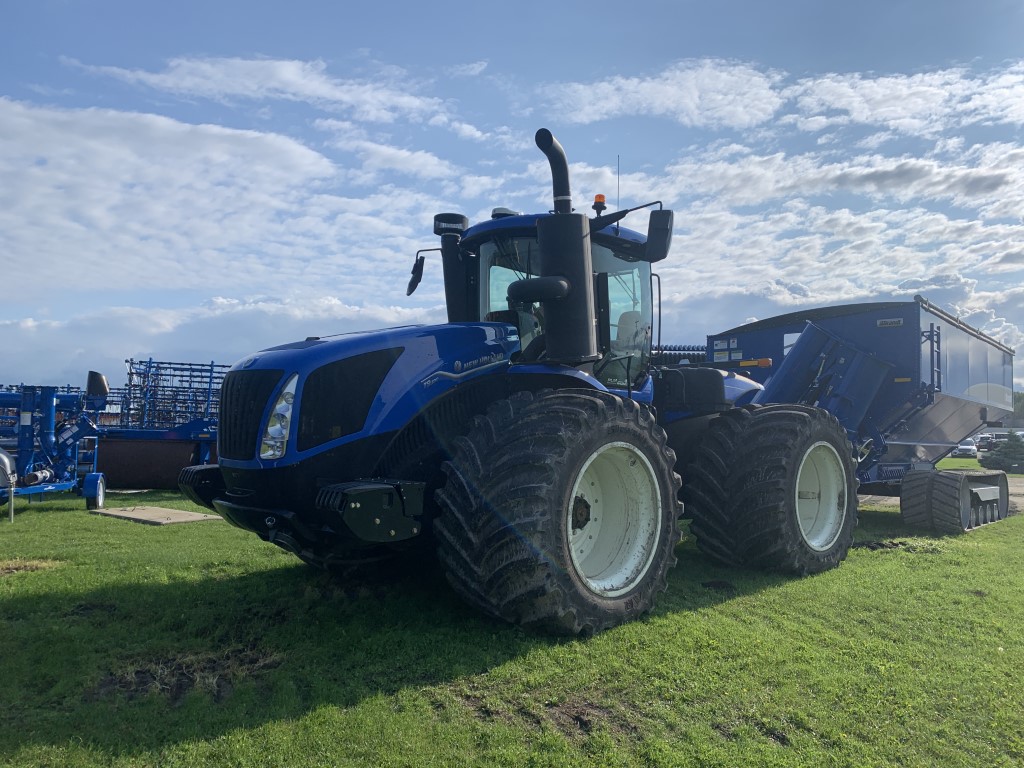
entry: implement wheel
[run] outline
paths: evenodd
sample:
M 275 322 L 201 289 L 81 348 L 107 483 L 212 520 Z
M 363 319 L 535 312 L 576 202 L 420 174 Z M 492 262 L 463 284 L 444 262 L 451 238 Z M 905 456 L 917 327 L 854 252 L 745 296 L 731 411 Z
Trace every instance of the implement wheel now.
M 443 512 L 435 527 L 440 561 L 450 583 L 465 599 L 490 614 L 516 624 L 568 635 L 591 634 L 649 613 L 659 592 L 666 588 L 666 572 L 675 562 L 674 549 L 679 539 L 677 493 L 681 482 L 673 470 L 675 457 L 653 416 L 634 402 L 599 390 L 565 390 L 537 393 L 522 392 L 492 405 L 485 415 L 476 417 L 468 434 L 456 441 L 452 460 L 443 465 L 448 482 L 436 495 Z
M 698 547 L 718 562 L 799 574 L 817 573 L 837 566 L 848 553 L 857 519 L 857 503 L 855 465 L 846 433 L 833 416 L 821 409 L 795 405 L 782 404 L 727 412 L 713 423 L 687 473 L 687 488 L 684 495 Z
M 936 473 L 932 470 L 913 470 L 906 473 L 901 481 L 900 492 L 900 511 L 902 522 L 910 527 L 932 529 L 932 482 Z
M 90 511 L 104 509 L 106 490 L 106 482 L 103 473 L 91 473 L 85 476 L 83 492 L 85 497 L 86 509 Z
M 989 523 L 996 522 L 1005 518 L 1008 508 L 1008 485 L 1005 474 L 1001 472 L 969 471 L 936 471 L 932 480 L 931 495 L 932 524 L 936 533 L 957 535 Z M 979 490 L 991 489 L 984 499 L 979 496 Z M 993 500 L 987 496 L 997 496 Z

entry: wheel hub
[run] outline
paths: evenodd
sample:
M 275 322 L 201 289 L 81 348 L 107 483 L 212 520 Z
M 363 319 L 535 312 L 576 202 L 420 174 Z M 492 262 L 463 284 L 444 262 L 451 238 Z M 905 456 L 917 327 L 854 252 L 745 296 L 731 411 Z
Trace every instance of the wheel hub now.
M 591 506 L 586 499 L 578 495 L 574 498 L 572 513 L 572 530 L 574 534 L 584 529 L 591 519 Z

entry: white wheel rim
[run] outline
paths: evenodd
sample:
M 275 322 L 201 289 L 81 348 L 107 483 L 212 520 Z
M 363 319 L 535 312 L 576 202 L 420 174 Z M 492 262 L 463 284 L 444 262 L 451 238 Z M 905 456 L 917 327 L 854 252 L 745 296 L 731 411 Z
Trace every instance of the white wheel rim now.
M 588 589 L 603 597 L 617 597 L 630 591 L 643 580 L 653 562 L 661 534 L 661 491 L 655 471 L 645 455 L 628 442 L 613 442 L 602 446 L 588 457 L 578 474 L 565 511 L 565 529 L 573 567 Z
M 796 485 L 796 500 L 797 518 L 801 535 L 808 546 L 815 551 L 825 551 L 832 547 L 840 536 L 846 516 L 847 498 L 847 487 L 843 460 L 833 446 L 826 442 L 816 442 L 805 453 L 798 470 Z

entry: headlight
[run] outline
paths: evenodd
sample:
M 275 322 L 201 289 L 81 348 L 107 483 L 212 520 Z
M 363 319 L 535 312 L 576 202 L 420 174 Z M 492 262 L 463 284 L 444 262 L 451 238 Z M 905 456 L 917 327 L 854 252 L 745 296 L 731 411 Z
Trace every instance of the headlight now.
M 261 442 L 260 457 L 264 459 L 277 459 L 282 457 L 286 450 L 290 424 L 293 413 L 292 406 L 298 378 L 296 373 L 289 378 L 279 396 L 272 410 Z

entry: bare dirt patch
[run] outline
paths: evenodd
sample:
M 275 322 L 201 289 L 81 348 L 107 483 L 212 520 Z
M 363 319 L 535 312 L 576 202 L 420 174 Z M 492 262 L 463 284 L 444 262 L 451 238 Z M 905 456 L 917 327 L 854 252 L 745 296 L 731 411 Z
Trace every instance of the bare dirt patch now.
M 141 661 L 119 671 L 107 673 L 84 697 L 88 702 L 120 695 L 129 701 L 152 694 L 167 696 L 173 705 L 179 705 L 190 691 L 199 690 L 209 694 L 217 703 L 226 700 L 240 680 L 254 677 L 281 664 L 281 659 L 276 655 L 250 649 L 235 648 L 216 654 L 196 654 Z
M 58 563 L 54 561 L 34 560 L 9 560 L 7 561 L 0 561 L 0 576 L 8 575 L 20 572 L 29 572 L 42 570 L 58 566 Z
M 595 730 L 601 730 L 616 737 L 626 737 L 636 734 L 639 729 L 623 711 L 586 700 L 544 701 L 542 710 L 536 705 L 540 702 L 508 705 L 504 702 L 487 701 L 477 693 L 465 692 L 459 696 L 475 717 L 485 722 L 498 721 L 510 723 L 517 721 L 528 723 L 533 727 L 540 728 L 546 723 L 571 739 L 589 735 Z
M 912 546 L 908 541 L 892 540 L 877 540 L 873 541 L 867 541 L 857 542 L 852 545 L 852 548 L 865 548 L 872 551 L 892 549 L 905 549 L 909 551 L 914 551 Z
M 867 549 L 871 551 L 900 551 L 918 554 L 936 554 L 945 551 L 941 544 L 933 541 L 920 541 L 914 542 L 902 540 L 866 540 L 853 543 L 850 549 Z
M 773 724 L 766 722 L 759 718 L 746 716 L 742 716 L 731 722 L 720 722 L 712 724 L 712 728 L 724 738 L 731 741 L 738 738 L 737 730 L 744 726 L 751 726 L 762 736 L 785 748 L 791 745 L 791 739 L 785 731 Z
M 1009 514 L 1019 514 L 1024 508 L 1024 476 L 1018 475 L 1007 475 L 1009 495 Z
M 598 728 L 614 735 L 629 735 L 636 732 L 636 726 L 630 722 L 625 715 L 610 708 L 584 700 L 580 701 L 570 701 L 546 704 L 546 714 L 549 721 L 564 734 L 570 737 L 581 734 L 586 735 Z

